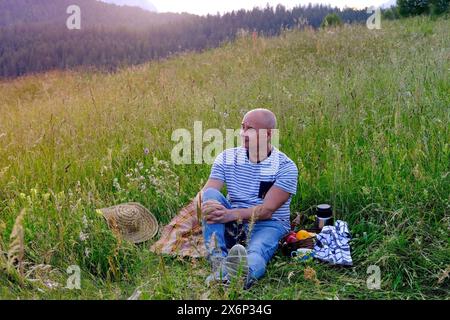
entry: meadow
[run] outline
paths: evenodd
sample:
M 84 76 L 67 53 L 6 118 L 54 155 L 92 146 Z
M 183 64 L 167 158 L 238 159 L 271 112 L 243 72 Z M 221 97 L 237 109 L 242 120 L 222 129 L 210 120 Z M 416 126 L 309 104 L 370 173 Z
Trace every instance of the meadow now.
M 131 296 L 144 299 L 449 299 L 450 245 L 450 20 L 420 17 L 393 21 L 382 21 L 382 30 L 370 30 L 362 25 L 346 26 L 335 29 L 286 31 L 279 38 L 255 38 L 244 36 L 235 41 L 201 53 L 185 53 L 169 59 L 121 69 L 113 74 L 91 71 L 57 71 L 0 82 L 0 299 L 126 299 Z M 337 218 L 348 221 L 352 234 L 353 268 L 341 268 L 313 262 L 307 265 L 294 262 L 278 254 L 270 264 L 266 276 L 250 290 L 205 287 L 204 280 L 210 270 L 207 261 L 158 256 L 148 251 L 151 242 L 135 246 L 116 238 L 96 209 L 131 201 L 143 203 L 158 219 L 161 226 L 169 222 L 196 194 L 209 176 L 210 164 L 175 165 L 171 162 L 172 132 L 180 128 L 192 130 L 194 121 L 203 121 L 203 128 L 238 128 L 244 112 L 258 107 L 269 108 L 277 114 L 280 133 L 280 149 L 296 162 L 299 169 L 298 191 L 291 204 L 293 218 L 299 213 L 305 225 L 312 223 L 314 205 L 325 202 L 333 205 Z M 66 289 L 67 267 L 78 264 L 81 271 L 81 289 Z M 381 288 L 375 291 L 367 288 L 368 268 L 377 265 L 381 272 Z M 312 278 L 305 270 L 316 271 Z

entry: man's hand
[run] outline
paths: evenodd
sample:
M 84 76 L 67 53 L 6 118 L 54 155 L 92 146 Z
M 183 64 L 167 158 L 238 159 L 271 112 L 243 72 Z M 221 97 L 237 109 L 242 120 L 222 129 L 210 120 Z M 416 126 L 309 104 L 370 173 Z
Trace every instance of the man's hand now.
M 206 216 L 210 213 L 216 210 L 222 210 L 226 208 L 219 202 L 215 200 L 206 200 L 202 205 L 202 212 L 204 216 Z
M 235 216 L 232 212 L 217 201 L 213 200 L 209 200 L 202 204 L 202 212 L 207 223 L 210 224 L 222 224 L 230 222 L 235 220 Z

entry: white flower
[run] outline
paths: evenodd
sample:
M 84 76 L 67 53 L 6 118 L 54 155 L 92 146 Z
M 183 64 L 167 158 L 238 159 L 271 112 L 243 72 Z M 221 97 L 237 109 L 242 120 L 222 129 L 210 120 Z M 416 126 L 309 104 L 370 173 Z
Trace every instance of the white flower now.
M 57 282 L 50 280 L 46 280 L 42 282 L 44 283 L 44 284 L 47 288 L 51 289 L 55 289 L 61 286 L 60 285 L 58 282 Z
M 85 228 L 89 227 L 88 226 L 88 221 L 86 215 L 83 215 L 82 221 L 84 229 Z
M 84 231 L 80 231 L 79 237 L 80 241 L 84 242 L 85 241 L 89 238 L 89 235 L 88 234 L 83 232 Z
M 121 191 L 122 190 L 117 178 L 114 178 L 113 183 L 114 188 L 118 191 Z

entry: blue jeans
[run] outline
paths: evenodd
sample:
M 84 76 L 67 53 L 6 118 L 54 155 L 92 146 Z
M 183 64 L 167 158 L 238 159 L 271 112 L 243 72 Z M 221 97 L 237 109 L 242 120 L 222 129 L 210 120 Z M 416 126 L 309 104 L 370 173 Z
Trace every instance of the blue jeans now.
M 268 220 L 257 221 L 254 225 L 247 243 L 246 247 L 248 255 L 249 277 L 248 281 L 253 281 L 262 277 L 265 273 L 267 264 L 277 250 L 279 241 L 287 232 L 285 227 L 278 221 Z M 230 248 L 237 243 L 242 243 L 248 239 L 248 223 L 239 224 L 234 222 L 223 224 L 208 224 L 203 219 L 203 234 L 207 250 L 209 254 L 208 258 L 211 262 L 211 257 L 218 256 L 226 257 Z M 221 192 L 213 188 L 209 188 L 204 191 L 202 201 L 215 200 L 219 202 L 226 208 L 231 209 L 231 205 Z M 215 232 L 215 243 L 211 243 L 211 238 Z M 213 250 L 216 246 L 219 250 L 217 251 Z

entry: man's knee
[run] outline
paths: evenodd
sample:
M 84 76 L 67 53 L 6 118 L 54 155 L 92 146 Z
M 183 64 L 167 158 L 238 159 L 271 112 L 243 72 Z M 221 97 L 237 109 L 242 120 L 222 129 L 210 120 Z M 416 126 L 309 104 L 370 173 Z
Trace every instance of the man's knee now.
M 255 252 L 248 252 L 248 261 L 249 271 L 251 278 L 255 279 L 259 279 L 265 274 L 267 263 L 266 259 L 259 253 Z
M 251 239 L 249 243 L 248 252 L 256 254 L 260 256 L 268 263 L 269 261 L 273 256 L 276 252 L 278 248 L 278 241 L 279 241 L 278 237 L 273 237 L 271 238 L 268 234 L 266 239 L 263 239 L 259 238 L 259 239 L 255 241 L 255 239 Z
M 210 200 L 219 200 L 223 197 L 222 193 L 218 190 L 214 188 L 207 188 L 207 189 L 203 191 L 202 199 L 202 203 L 203 202 Z
M 271 260 L 276 251 L 278 246 L 274 245 L 269 247 L 268 246 L 262 247 L 250 246 L 248 249 L 248 253 L 256 255 L 260 257 L 264 260 L 266 264 Z

